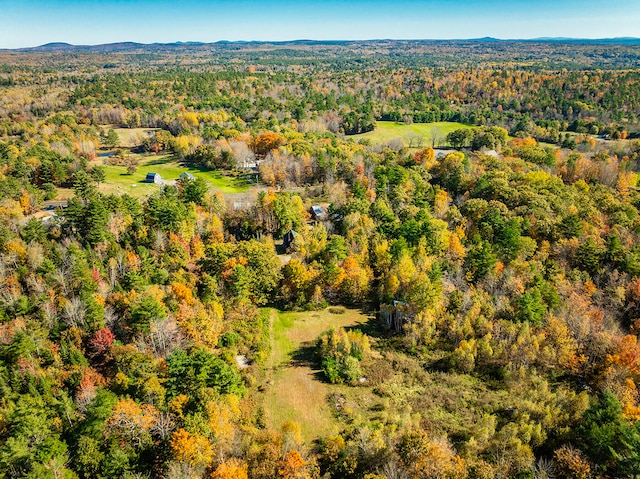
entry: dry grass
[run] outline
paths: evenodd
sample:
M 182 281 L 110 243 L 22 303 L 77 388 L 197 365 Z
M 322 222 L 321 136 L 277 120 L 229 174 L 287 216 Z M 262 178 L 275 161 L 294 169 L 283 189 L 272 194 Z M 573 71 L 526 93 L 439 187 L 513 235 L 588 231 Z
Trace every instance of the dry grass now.
M 316 438 L 339 432 L 338 426 L 327 403 L 328 385 L 319 381 L 315 376 L 316 372 L 309 368 L 303 367 L 288 367 L 277 374 L 274 378 L 274 383 L 264 395 L 264 401 L 265 419 L 268 427 L 279 429 L 286 421 L 295 421 L 300 425 L 303 438 L 307 444 Z
M 344 314 L 336 315 L 326 310 L 314 312 L 286 313 L 271 312 L 271 324 L 272 354 L 267 364 L 270 372 L 263 397 L 266 425 L 277 430 L 285 421 L 296 421 L 300 426 L 304 440 L 309 443 L 316 438 L 339 432 L 339 424 L 327 402 L 327 396 L 332 393 L 340 392 L 345 386 L 331 385 L 323 381 L 322 374 L 313 357 L 313 350 L 316 338 L 324 331 L 332 327 L 348 327 L 366 323 L 369 319 L 358 310 L 346 309 Z
M 340 314 L 333 314 L 329 308 L 324 310 L 298 313 L 286 313 L 294 317 L 294 325 L 289 332 L 289 337 L 296 343 L 302 343 L 310 341 L 315 341 L 322 332 L 332 327 L 336 328 L 356 326 L 365 324 L 370 319 L 358 310 L 344 308 L 344 312 Z
M 55 198 L 56 201 L 62 201 L 67 200 L 73 197 L 74 196 L 74 192 L 71 188 L 67 188 L 57 187 L 57 195 Z
M 118 134 L 119 139 L 119 143 L 117 146 L 124 148 L 132 148 L 140 145 L 144 139 L 153 135 L 159 128 L 123 128 L 113 127 L 114 131 Z M 107 126 L 103 129 L 108 130 L 111 126 Z

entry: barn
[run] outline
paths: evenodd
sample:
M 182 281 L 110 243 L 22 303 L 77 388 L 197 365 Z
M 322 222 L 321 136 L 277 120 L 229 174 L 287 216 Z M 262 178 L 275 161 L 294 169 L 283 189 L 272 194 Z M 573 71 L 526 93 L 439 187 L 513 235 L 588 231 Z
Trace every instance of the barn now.
M 149 172 L 146 176 L 145 181 L 146 183 L 150 183 L 161 184 L 162 182 L 161 174 Z

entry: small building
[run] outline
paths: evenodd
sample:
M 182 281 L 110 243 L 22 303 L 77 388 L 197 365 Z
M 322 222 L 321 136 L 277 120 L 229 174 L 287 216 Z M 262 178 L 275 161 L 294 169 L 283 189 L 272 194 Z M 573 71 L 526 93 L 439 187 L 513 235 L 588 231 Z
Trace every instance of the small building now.
M 295 239 L 299 234 L 295 230 L 291 229 L 284 235 L 283 240 L 283 248 L 286 254 L 290 253 L 291 251 L 292 245 Z
M 161 174 L 149 172 L 147 174 L 144 182 L 149 183 L 161 184 L 162 182 Z
M 441 160 L 443 159 L 449 154 L 457 152 L 457 150 L 451 149 L 437 149 L 435 150 L 436 156 L 435 154 L 436 159 Z
M 179 179 L 185 181 L 195 181 L 195 176 L 188 172 L 184 172 L 180 174 Z
M 252 159 L 243 159 L 240 166 L 243 169 L 257 171 L 260 163 L 260 160 Z
M 327 221 L 329 216 L 327 207 L 318 205 L 313 205 L 310 209 L 310 213 L 313 220 L 318 221 Z

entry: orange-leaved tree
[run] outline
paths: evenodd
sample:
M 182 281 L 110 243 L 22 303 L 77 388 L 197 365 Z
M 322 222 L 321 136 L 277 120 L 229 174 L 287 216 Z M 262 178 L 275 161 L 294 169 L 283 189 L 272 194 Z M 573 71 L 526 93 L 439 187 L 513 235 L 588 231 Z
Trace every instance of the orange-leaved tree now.
M 220 464 L 211 475 L 211 479 L 248 479 L 247 469 L 247 464 L 235 458 L 232 458 Z
M 278 468 L 278 477 L 284 479 L 310 479 L 310 476 L 306 468 L 306 462 L 295 448 L 286 453 L 284 457 L 280 462 Z
M 285 139 L 280 134 L 273 132 L 267 131 L 261 133 L 252 139 L 250 146 L 257 155 L 264 156 L 271 151 L 277 149 L 284 143 Z

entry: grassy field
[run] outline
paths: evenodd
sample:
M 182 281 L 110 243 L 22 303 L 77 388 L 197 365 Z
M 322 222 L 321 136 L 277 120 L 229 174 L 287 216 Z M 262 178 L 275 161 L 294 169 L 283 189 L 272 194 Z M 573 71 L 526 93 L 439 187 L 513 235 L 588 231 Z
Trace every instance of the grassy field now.
M 339 424 L 327 402 L 327 394 L 338 393 L 350 387 L 339 385 L 332 385 L 324 381 L 319 366 L 315 361 L 314 354 L 315 341 L 320 334 L 331 327 L 340 327 L 355 326 L 366 323 L 369 318 L 357 310 L 345 309 L 343 314 L 332 314 L 328 309 L 320 311 L 293 313 L 281 313 L 271 309 L 271 355 L 267 364 L 270 377 L 268 384 L 262 396 L 262 402 L 265 413 L 265 420 L 268 427 L 278 429 L 287 421 L 294 421 L 300 425 L 303 438 L 307 443 L 316 438 L 339 432 Z
M 160 128 L 120 128 L 114 125 L 102 125 L 103 130 L 107 131 L 112 128 L 118 135 L 119 141 L 118 146 L 124 148 L 132 148 L 141 144 L 142 143 L 142 139 L 147 138 L 154 134 Z
M 425 139 L 422 147 L 431 146 L 432 133 L 437 132 L 438 136 L 442 138 L 440 142 L 435 146 L 443 146 L 444 139 L 448 133 L 461 128 L 474 128 L 465 124 L 454 122 L 416 123 L 408 125 L 400 122 L 382 121 L 378 121 L 375 130 L 365 133 L 349 137 L 358 140 L 361 139 L 367 139 L 373 144 L 385 143 L 398 137 L 407 147 L 409 142 L 409 136 L 414 135 L 420 135 Z
M 241 193 L 249 189 L 235 178 L 223 176 L 220 172 L 181 166 L 173 156 L 166 155 L 142 157 L 134 175 L 127 175 L 125 166 L 105 166 L 106 178 L 105 182 L 99 188 L 104 193 L 115 193 L 122 194 L 126 193 L 136 197 L 142 197 L 157 191 L 160 186 L 143 182 L 147 173 L 151 172 L 160 174 L 163 180 L 169 181 L 177 179 L 181 173 L 188 172 L 209 182 L 214 189 L 226 193 Z

